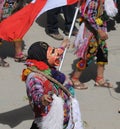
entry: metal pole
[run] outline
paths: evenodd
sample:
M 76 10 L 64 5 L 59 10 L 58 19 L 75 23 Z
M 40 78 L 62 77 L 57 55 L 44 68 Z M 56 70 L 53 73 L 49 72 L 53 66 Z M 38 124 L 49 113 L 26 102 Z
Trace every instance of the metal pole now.
M 77 16 L 79 10 L 80 4 L 80 0 L 79 0 L 77 5 L 75 13 L 72 24 L 70 30 L 68 37 L 69 40 L 70 38 L 71 37 L 74 26 Z M 59 67 L 59 71 L 61 71 L 61 70 L 65 56 L 67 49 L 68 48 L 65 48 L 61 62 Z

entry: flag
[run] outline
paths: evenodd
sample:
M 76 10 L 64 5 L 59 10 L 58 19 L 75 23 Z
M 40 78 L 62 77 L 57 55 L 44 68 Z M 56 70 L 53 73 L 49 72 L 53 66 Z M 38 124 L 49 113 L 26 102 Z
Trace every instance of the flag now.
M 13 14 L 7 18 L 3 20 L 0 24 L 0 38 L 7 41 L 11 42 L 16 40 L 20 40 L 23 39 L 24 36 L 31 26 L 36 19 L 38 17 L 42 14 L 48 10 L 58 7 L 66 5 L 70 5 L 75 3 L 79 0 L 33 0 L 33 1 L 17 12 Z

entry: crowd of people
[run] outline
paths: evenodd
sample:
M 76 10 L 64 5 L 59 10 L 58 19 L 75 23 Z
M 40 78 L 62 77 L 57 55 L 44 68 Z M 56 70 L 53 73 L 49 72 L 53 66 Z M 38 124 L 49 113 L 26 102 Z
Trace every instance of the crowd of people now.
M 108 64 L 108 49 L 106 41 L 108 39 L 107 28 L 107 23 L 110 18 L 117 19 L 120 15 L 119 16 L 120 11 L 119 7 L 120 1 L 117 1 L 116 6 L 113 1 L 111 1 L 108 6 L 108 0 L 81 0 L 79 4 L 80 4 L 80 28 L 78 28 L 75 25 L 71 34 L 75 37 L 75 41 L 74 45 L 76 49 L 75 53 L 79 60 L 76 64 L 76 67 L 71 76 L 70 79 L 63 73 L 57 70 L 56 66 L 60 66 L 60 60 L 63 54 L 66 47 L 69 48 L 69 40 L 64 40 L 64 36 L 59 33 L 58 28 L 58 20 L 57 18 L 60 13 L 64 14 L 65 23 L 64 27 L 64 31 L 63 31 L 65 35 L 69 35 L 69 33 L 73 20 L 77 3 L 72 4 L 74 5 L 65 6 L 57 8 L 47 11 L 47 24 L 46 33 L 53 38 L 57 40 L 63 40 L 62 45 L 58 48 L 54 48 L 50 46 L 46 43 L 41 41 L 33 43 L 28 50 L 27 58 L 22 52 L 22 47 L 21 49 L 22 40 L 14 40 L 15 46 L 15 56 L 14 58 L 16 62 L 25 62 L 26 67 L 22 73 L 22 80 L 25 81 L 26 87 L 27 95 L 29 99 L 30 106 L 31 106 L 34 113 L 35 118 L 30 129 L 34 129 L 47 128 L 51 126 L 52 129 L 60 128 L 61 129 L 66 129 L 74 127 L 76 129 L 83 129 L 83 125 L 79 108 L 79 103 L 75 97 L 75 93 L 74 89 L 82 90 L 85 89 L 89 89 L 86 85 L 79 81 L 82 73 L 89 65 L 96 58 L 97 70 L 97 74 L 95 82 L 95 86 L 103 87 L 112 88 L 112 84 L 106 81 L 104 75 L 105 65 Z M 19 0 L 16 0 L 14 4 L 13 0 L 10 4 L 13 8 L 9 14 L 11 15 L 18 11 L 25 6 L 28 1 L 23 1 L 22 5 Z M 7 67 L 10 65 L 1 57 L 0 60 L 0 66 Z M 6 1 L 1 0 L 1 11 L 5 5 L 6 7 Z M 59 116 L 58 123 L 55 123 L 55 119 L 59 112 Z M 4 18 L 1 14 L 1 23 L 3 19 L 9 17 L 8 15 L 4 15 Z M 52 119 L 50 122 L 51 116 L 52 114 Z M 116 7 L 118 7 L 118 12 Z

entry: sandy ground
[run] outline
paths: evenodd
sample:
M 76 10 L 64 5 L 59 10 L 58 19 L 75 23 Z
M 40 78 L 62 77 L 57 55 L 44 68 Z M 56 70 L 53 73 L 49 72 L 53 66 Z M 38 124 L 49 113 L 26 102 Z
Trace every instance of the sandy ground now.
M 120 129 L 120 114 L 117 112 L 120 107 L 120 51 L 120 24 L 116 24 L 116 30 L 113 30 L 108 33 L 109 35 L 108 45 L 109 47 L 109 63 L 106 67 L 105 74 L 105 78 L 109 80 L 113 83 L 113 88 L 109 89 L 108 88 L 94 87 L 94 80 L 96 73 L 96 65 L 91 63 L 90 67 L 85 70 L 81 78 L 80 77 L 81 81 L 86 83 L 89 88 L 86 90 L 79 90 L 81 91 L 76 90 L 76 94 L 78 99 L 80 103 L 80 107 L 83 121 L 84 121 L 84 129 Z M 0 48 L 1 53 L 7 56 L 6 60 L 10 63 L 10 68 L 4 68 L 0 67 L 0 129 L 29 129 L 33 120 L 33 115 L 31 110 L 26 99 L 26 95 L 25 84 L 21 80 L 21 73 L 23 68 L 25 67 L 23 63 L 16 63 L 13 58 L 14 52 L 14 46 L 8 43 L 4 43 Z M 46 35 L 45 30 L 46 22 L 45 24 L 46 19 L 46 15 L 44 14 L 34 23 L 30 29 L 26 34 L 24 38 L 25 44 L 24 53 L 27 53 L 28 48 L 32 43 L 40 40 L 48 43 L 53 46 L 59 47 L 61 42 L 56 40 Z M 61 71 L 62 71 L 68 75 L 72 72 L 74 61 L 77 59 L 73 53 L 72 49 L 69 49 L 66 54 L 62 67 Z M 63 25 L 64 23 L 61 17 L 59 19 L 60 31 L 62 34 Z M 71 37 L 71 42 L 74 42 L 74 37 Z

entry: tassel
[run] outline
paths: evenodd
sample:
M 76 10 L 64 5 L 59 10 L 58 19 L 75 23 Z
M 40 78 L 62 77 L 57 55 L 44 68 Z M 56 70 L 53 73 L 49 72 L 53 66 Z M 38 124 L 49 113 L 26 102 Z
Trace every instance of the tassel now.
M 75 47 L 78 48 L 80 45 L 81 44 L 84 42 L 84 38 L 83 37 L 84 33 L 85 23 L 83 22 L 80 26 L 78 33 L 74 42 Z
M 63 129 L 63 123 L 64 117 L 63 102 L 62 98 L 58 97 L 54 94 L 53 96 L 53 100 L 51 108 L 48 114 L 46 114 L 48 115 L 44 117 L 41 122 L 37 121 L 37 126 L 38 124 L 39 129 Z
M 81 118 L 81 114 L 79 104 L 78 102 L 75 98 L 71 98 L 71 110 L 70 117 L 68 125 L 66 129 L 83 129 L 83 122 Z

